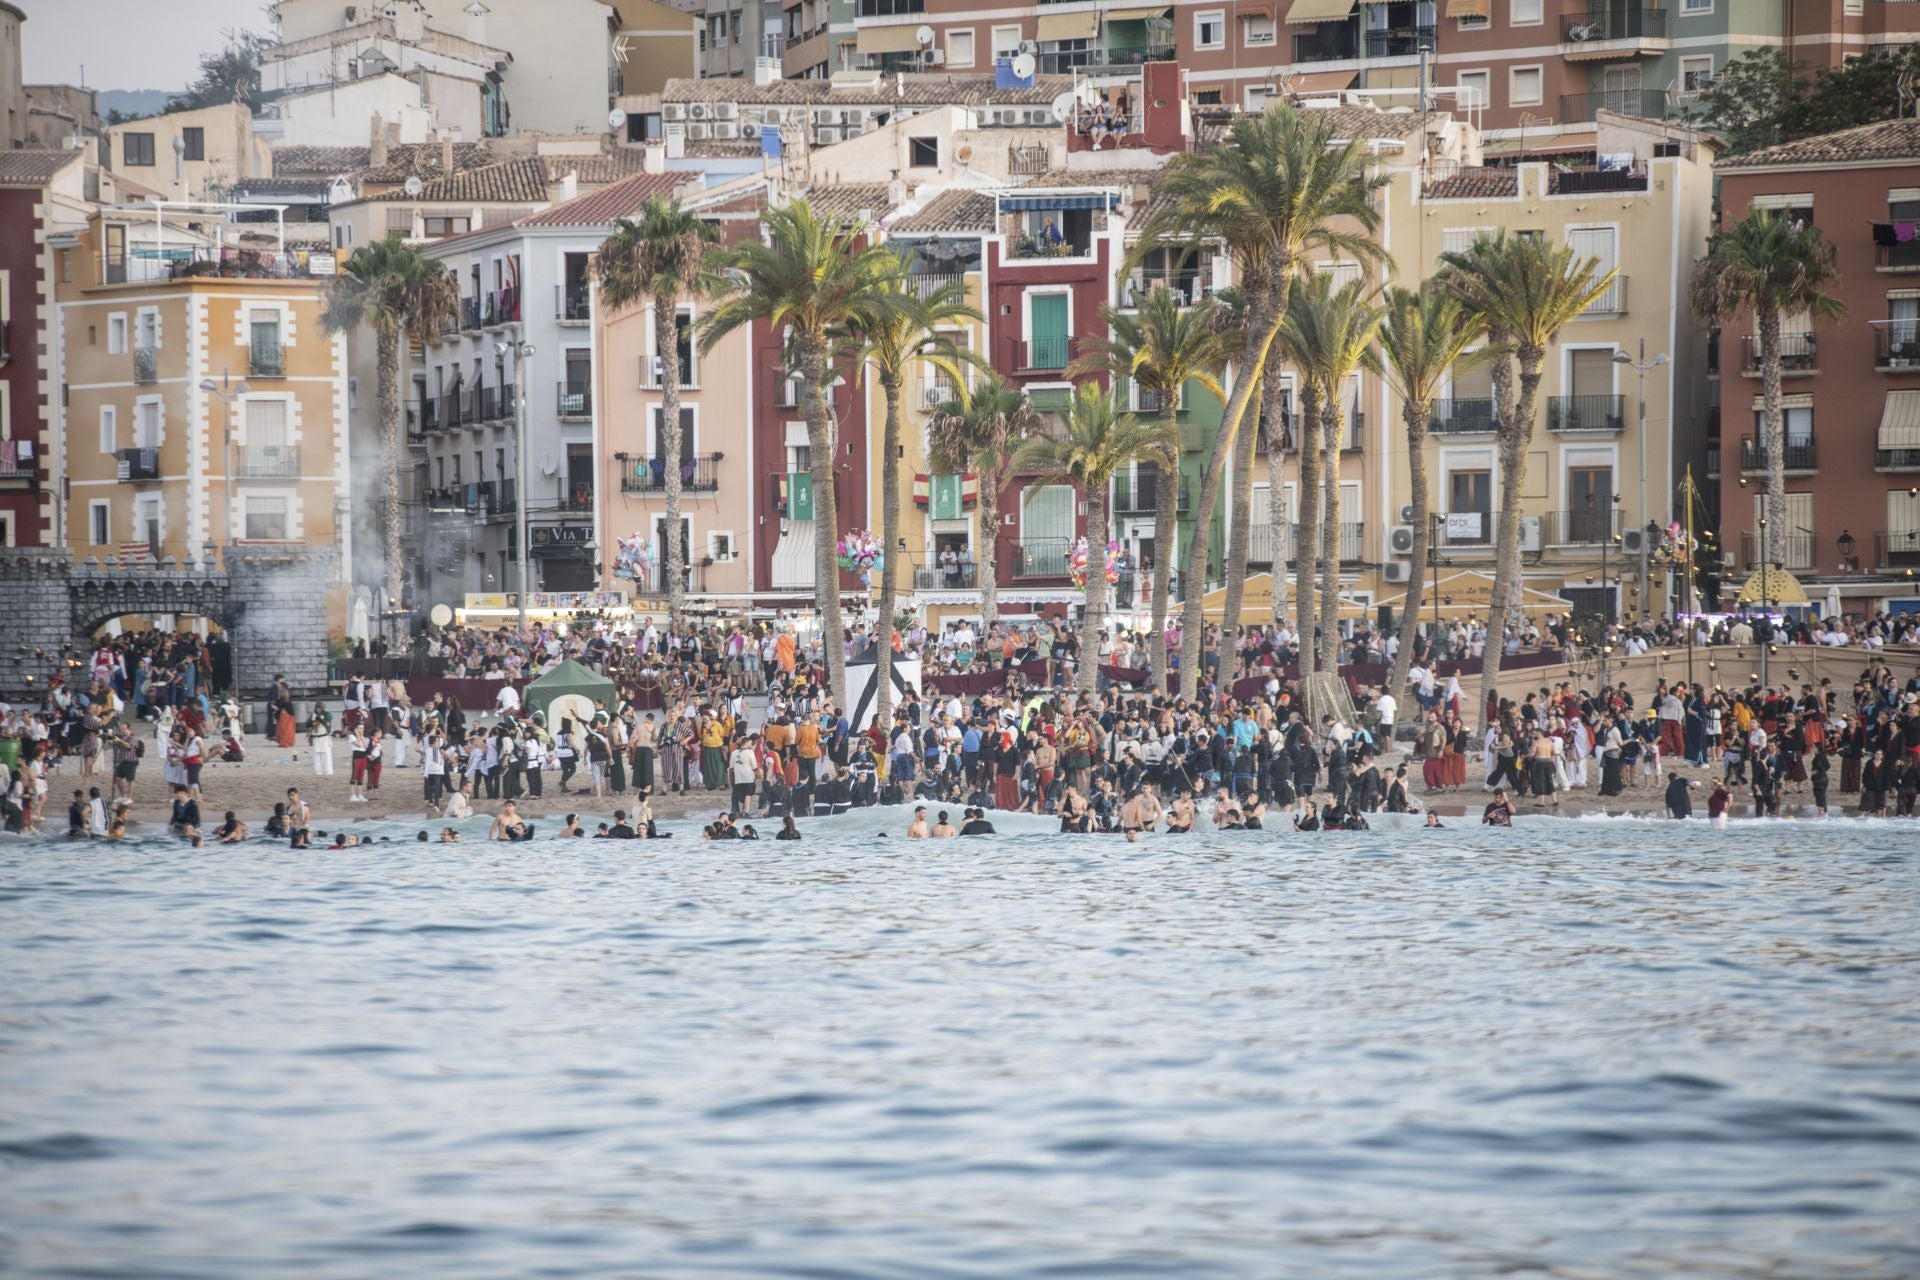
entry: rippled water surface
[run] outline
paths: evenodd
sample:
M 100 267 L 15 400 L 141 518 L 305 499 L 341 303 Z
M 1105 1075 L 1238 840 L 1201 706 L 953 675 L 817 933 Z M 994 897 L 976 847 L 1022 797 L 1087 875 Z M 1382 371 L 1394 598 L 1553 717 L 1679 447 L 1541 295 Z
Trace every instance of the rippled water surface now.
M 1703 825 L 1538 820 L 1509 832 L 1221 835 L 1142 844 L 1028 832 L 923 845 L 873 837 L 899 811 L 820 825 L 804 843 L 579 842 L 317 851 L 0 845 L 0 1274 L 37 1277 L 1105 1277 L 1914 1277 L 1920 1268 L 1920 827 L 1881 823 Z

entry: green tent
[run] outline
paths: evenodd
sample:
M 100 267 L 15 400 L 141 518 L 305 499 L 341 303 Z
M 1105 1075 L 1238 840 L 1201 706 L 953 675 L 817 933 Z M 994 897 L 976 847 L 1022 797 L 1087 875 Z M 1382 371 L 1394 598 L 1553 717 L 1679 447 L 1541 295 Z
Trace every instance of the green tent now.
M 616 687 L 612 681 L 593 672 L 572 659 L 563 659 L 556 667 L 522 689 L 522 704 L 529 713 L 543 712 L 549 729 L 558 732 L 560 717 L 571 717 L 583 721 L 590 717 L 595 701 L 601 702 L 610 714 L 617 701 Z

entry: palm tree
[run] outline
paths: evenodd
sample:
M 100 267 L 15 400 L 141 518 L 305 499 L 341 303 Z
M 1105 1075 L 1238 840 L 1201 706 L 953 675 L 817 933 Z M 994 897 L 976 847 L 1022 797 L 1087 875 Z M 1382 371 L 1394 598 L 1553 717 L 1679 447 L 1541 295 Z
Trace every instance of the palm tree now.
M 385 589 L 390 609 L 400 609 L 406 560 L 403 546 L 400 477 L 402 454 L 400 363 L 409 335 L 437 335 L 451 325 L 459 313 L 459 285 L 444 265 L 393 237 L 356 249 L 328 286 L 321 325 L 329 335 L 343 334 L 365 323 L 372 326 L 376 339 L 377 392 L 382 426 L 383 467 L 382 532 Z
M 1408 586 L 1403 600 L 1399 644 L 1386 688 L 1398 699 L 1406 684 L 1422 601 L 1430 535 L 1430 497 L 1424 448 L 1435 399 L 1446 379 L 1492 357 L 1487 347 L 1468 351 L 1486 332 L 1485 322 L 1445 289 L 1429 288 L 1416 292 L 1396 287 L 1389 295 L 1380 335 L 1387 375 L 1401 402 L 1408 449 L 1413 535 Z
M 1013 464 L 1018 471 L 1038 476 L 1068 478 L 1080 488 L 1087 505 L 1088 564 L 1078 683 L 1083 693 L 1091 694 L 1097 686 L 1100 640 L 1107 608 L 1106 545 L 1108 538 L 1108 491 L 1115 476 L 1135 461 L 1157 458 L 1178 447 L 1178 427 L 1174 426 L 1169 440 L 1166 420 L 1149 421 L 1117 410 L 1114 394 L 1088 380 L 1077 387 L 1061 434 L 1031 437 L 1019 448 Z
M 901 523 L 899 469 L 902 396 L 909 370 L 918 361 L 941 371 L 957 384 L 965 380 L 961 365 L 969 359 L 962 344 L 955 341 L 954 330 L 982 319 L 979 311 L 965 302 L 965 285 L 958 283 L 945 284 L 922 296 L 901 263 L 874 300 L 878 303 L 860 316 L 856 325 L 862 340 L 853 358 L 879 382 L 886 403 L 882 455 L 882 545 L 888 558 L 883 570 L 874 642 L 876 647 L 877 723 L 890 726 L 893 613 L 898 594 L 898 566 L 894 561 Z
M 1521 579 L 1520 516 L 1539 387 L 1547 352 L 1562 328 L 1612 287 L 1616 271 L 1599 272 L 1599 260 L 1577 258 L 1569 248 L 1549 243 L 1543 236 L 1507 236 L 1503 233 L 1480 237 L 1465 251 L 1443 254 L 1444 282 L 1463 302 L 1485 316 L 1489 331 L 1510 348 L 1517 367 L 1518 394 L 1509 402 L 1501 393 L 1501 370 L 1496 361 L 1497 441 L 1501 474 L 1501 507 L 1495 531 L 1496 565 L 1483 654 L 1481 698 L 1483 725 L 1489 714 L 1487 703 L 1497 686 L 1509 609 L 1517 599 Z
M 848 332 L 879 309 L 898 260 L 891 249 L 867 241 L 868 228 L 821 220 L 804 199 L 770 209 L 762 217 L 763 239 L 748 239 L 721 256 L 715 266 L 730 273 L 734 289 L 700 323 L 702 352 L 710 351 L 725 335 L 757 321 L 790 335 L 783 356 L 786 367 L 797 371 L 803 383 L 815 509 L 816 600 L 820 610 L 829 682 L 836 704 L 846 708 L 845 651 L 835 542 L 839 535 L 834 463 L 837 445 L 828 399 L 833 369 Z
M 657 456 L 662 464 L 666 506 L 664 562 L 670 626 L 676 633 L 682 628 L 688 548 L 683 545 L 680 511 L 682 430 L 680 412 L 681 369 L 678 357 L 677 305 L 681 298 L 697 299 L 717 292 L 724 284 L 711 265 L 719 238 L 718 228 L 673 200 L 656 195 L 642 206 L 637 219 L 615 218 L 611 234 L 600 246 L 598 268 L 601 298 L 611 313 L 644 302 L 651 302 L 662 399 Z
M 1785 443 L 1781 393 L 1781 326 L 1783 316 L 1805 313 L 1810 317 L 1837 319 L 1845 315 L 1845 305 L 1824 290 L 1839 281 L 1834 249 L 1812 225 L 1801 226 L 1777 210 L 1753 210 L 1746 218 L 1710 238 L 1707 255 L 1696 263 L 1692 281 L 1692 300 L 1695 311 L 1710 324 L 1724 324 L 1747 310 L 1753 312 L 1760 350 L 1764 430 L 1766 545 L 1760 550 L 1768 564 L 1784 563 L 1785 515 Z
M 1373 347 L 1385 312 L 1372 302 L 1366 283 L 1356 279 L 1336 288 L 1332 272 L 1316 272 L 1293 290 L 1282 335 L 1283 350 L 1315 393 L 1319 412 L 1318 432 L 1303 432 L 1301 444 L 1301 487 L 1304 500 L 1317 479 L 1322 491 L 1317 526 L 1303 513 L 1297 562 L 1301 565 L 1302 670 L 1333 669 L 1337 650 L 1339 611 L 1340 456 L 1343 445 L 1342 390 L 1356 371 L 1379 366 Z M 1318 624 L 1309 632 L 1311 563 L 1319 564 Z M 1312 446 L 1321 450 L 1317 467 L 1313 465 Z M 1306 639 L 1313 638 L 1313 657 L 1309 661 Z M 1317 551 L 1306 548 L 1317 537 Z
M 947 473 L 973 472 L 980 480 L 979 520 L 983 544 L 976 556 L 982 600 L 982 617 L 989 625 L 997 616 L 997 537 L 1000 493 L 1011 474 L 1013 459 L 1022 443 L 1041 429 L 1042 421 L 1030 404 L 1023 390 L 989 368 L 980 372 L 971 388 L 963 380 L 956 383 L 955 398 L 937 406 L 926 422 L 930 463 Z
M 1300 260 L 1312 248 L 1363 261 L 1376 261 L 1381 251 L 1372 234 L 1380 221 L 1370 198 L 1387 177 L 1370 172 L 1371 159 L 1361 142 L 1336 143 L 1332 121 L 1325 115 L 1278 104 L 1261 113 L 1235 119 L 1227 144 L 1177 156 L 1155 188 L 1155 210 L 1143 225 L 1134 260 L 1156 249 L 1188 250 L 1209 241 L 1222 245 L 1234 264 L 1237 281 L 1246 295 L 1248 320 L 1234 386 L 1202 482 L 1194 517 L 1198 530 L 1209 529 L 1248 406 L 1262 380 L 1277 384 L 1279 371 L 1271 351 Z M 1182 695 L 1193 697 L 1200 667 L 1208 538 L 1196 535 L 1188 553 L 1182 632 Z M 1230 531 L 1226 570 L 1228 606 L 1220 637 L 1223 657 L 1232 646 L 1242 597 L 1247 551 L 1245 520 Z M 1235 484 L 1251 484 L 1248 467 L 1231 468 Z
M 1157 472 L 1154 536 L 1155 559 L 1151 592 L 1153 642 L 1150 646 L 1151 688 L 1166 690 L 1167 654 L 1163 639 L 1177 529 L 1181 446 L 1177 407 L 1182 389 L 1191 382 L 1224 401 L 1223 371 L 1232 349 L 1231 340 L 1219 322 L 1220 308 L 1211 302 L 1197 307 L 1184 307 L 1167 287 L 1154 287 L 1131 313 L 1103 304 L 1100 315 L 1111 336 L 1090 338 L 1083 343 L 1083 353 L 1067 370 L 1070 377 L 1100 372 L 1135 383 L 1156 404 L 1161 434 L 1170 447 L 1152 460 Z

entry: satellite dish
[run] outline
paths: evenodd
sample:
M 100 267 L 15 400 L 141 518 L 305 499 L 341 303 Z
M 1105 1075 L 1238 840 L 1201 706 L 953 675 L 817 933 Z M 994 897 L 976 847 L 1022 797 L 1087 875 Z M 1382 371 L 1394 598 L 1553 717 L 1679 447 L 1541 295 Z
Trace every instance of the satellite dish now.
M 417 197 L 423 190 L 424 184 L 418 176 L 411 176 L 406 179 L 403 188 L 408 196 Z
M 558 474 L 558 463 L 553 454 L 549 453 L 542 456 L 541 465 L 542 476 L 550 478 Z
M 1036 68 L 1036 61 L 1033 55 L 1028 53 L 1020 53 L 1011 60 L 1011 71 L 1016 78 L 1023 79 L 1030 79 L 1034 76 Z
M 916 30 L 914 34 L 917 43 L 922 46 L 929 46 L 933 43 L 935 36 L 935 30 L 929 25 L 921 24 Z
M 442 603 L 434 605 L 429 615 L 431 621 L 434 625 L 443 627 L 449 624 L 453 619 L 453 610 L 447 605 Z
M 973 155 L 973 150 L 971 146 L 964 143 L 955 148 L 954 155 L 957 162 L 964 164 L 970 162 Z
M 617 132 L 624 127 L 627 121 L 627 113 L 623 110 L 616 107 L 608 114 L 608 130 Z
M 1051 103 L 1051 112 L 1055 121 L 1059 123 L 1065 123 L 1071 115 L 1076 104 L 1076 97 L 1071 91 L 1057 96 Z

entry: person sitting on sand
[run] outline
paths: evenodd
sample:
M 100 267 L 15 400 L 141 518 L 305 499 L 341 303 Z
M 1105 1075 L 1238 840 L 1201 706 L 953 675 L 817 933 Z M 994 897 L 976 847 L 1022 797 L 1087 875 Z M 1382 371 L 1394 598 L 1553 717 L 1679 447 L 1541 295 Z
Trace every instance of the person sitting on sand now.
M 1502 827 L 1511 827 L 1514 811 L 1503 786 L 1494 790 L 1492 799 L 1483 812 L 1483 825 Z
M 922 839 L 929 838 L 929 830 L 926 818 L 926 806 L 916 806 L 913 818 L 906 833 L 907 837 L 911 839 Z

